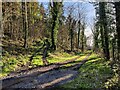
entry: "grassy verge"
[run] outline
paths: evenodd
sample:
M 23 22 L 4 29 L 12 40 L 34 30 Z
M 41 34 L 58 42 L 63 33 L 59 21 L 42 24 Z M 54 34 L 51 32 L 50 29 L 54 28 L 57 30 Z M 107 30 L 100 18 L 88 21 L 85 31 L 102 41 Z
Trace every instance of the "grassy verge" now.
M 0 77 L 7 76 L 10 72 L 17 71 L 17 70 L 22 68 L 23 67 L 28 63 L 30 58 L 29 59 L 30 55 L 23 55 L 21 54 L 17 56 L 13 55 L 10 55 L 9 53 L 4 56 L 3 57 L 2 59 L 4 60 L 0 61 L 0 65 L 2 68 L 2 72 L 0 72 Z M 73 55 L 75 54 L 70 54 L 63 52 L 56 52 L 52 53 L 49 53 L 49 57 L 48 55 L 47 59 L 50 65 L 52 63 L 63 62 L 67 60 L 69 60 L 75 58 L 79 56 L 83 56 L 83 54 Z M 28 67 L 31 68 L 39 66 L 43 66 L 42 57 L 41 55 L 37 55 L 33 58 L 32 62 L 32 66 Z
M 74 61 L 74 62 L 63 65 L 63 66 L 68 67 L 72 65 L 74 65 L 83 60 L 84 60 L 84 59 L 87 55 L 86 54 L 82 56 Z
M 99 57 L 95 54 L 93 54 L 89 57 L 89 61 L 84 64 L 79 70 L 79 74 L 77 78 L 74 80 L 68 83 L 61 86 L 60 88 L 77 89 L 81 88 L 84 89 L 94 89 L 103 88 L 107 88 L 106 84 L 107 80 L 108 79 L 112 77 L 113 77 L 113 73 L 109 66 L 108 67 L 108 62 L 107 62 L 103 59 Z
M 2 67 L 2 71 L 0 73 L 0 77 L 5 76 L 10 73 L 10 72 L 15 71 L 21 67 L 25 66 L 29 59 L 29 57 L 27 56 L 19 55 L 18 57 L 10 55 L 8 55 L 3 57 L 2 56 L 2 61 L 0 61 L 0 67 Z

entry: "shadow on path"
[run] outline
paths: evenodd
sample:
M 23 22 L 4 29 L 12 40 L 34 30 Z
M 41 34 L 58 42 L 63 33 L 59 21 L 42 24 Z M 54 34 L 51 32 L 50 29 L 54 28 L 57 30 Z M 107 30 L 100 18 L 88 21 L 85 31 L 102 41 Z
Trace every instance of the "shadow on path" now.
M 87 58 L 91 55 L 89 54 L 82 60 L 84 61 L 82 61 L 77 64 L 73 66 L 68 69 L 63 70 L 59 68 L 63 65 L 67 63 L 71 63 L 70 62 L 58 63 L 56 65 L 52 65 L 44 67 L 45 68 L 34 69 L 30 71 L 29 70 L 26 74 L 26 71 L 23 75 L 19 76 L 19 75 L 14 77 L 8 78 L 2 80 L 3 84 L 2 82 L 3 89 L 6 88 L 9 89 L 8 88 L 41 88 L 54 87 L 54 86 L 63 84 L 74 79 L 78 74 L 77 70 L 87 61 L 88 61 Z

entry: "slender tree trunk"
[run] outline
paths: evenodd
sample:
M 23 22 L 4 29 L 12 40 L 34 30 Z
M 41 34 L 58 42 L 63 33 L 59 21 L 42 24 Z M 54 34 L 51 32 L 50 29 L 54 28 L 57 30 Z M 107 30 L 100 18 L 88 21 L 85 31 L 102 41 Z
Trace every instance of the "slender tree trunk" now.
M 94 48 L 95 52 L 97 52 L 99 47 L 98 46 L 98 40 L 96 34 L 94 37 Z
M 80 19 L 78 23 L 79 24 L 78 27 L 79 25 L 78 30 L 78 48 L 79 50 L 80 42 Z
M 25 30 L 24 31 L 25 28 L 25 2 L 22 2 L 22 25 L 23 33 Z M 24 35 L 23 34 L 23 36 L 24 36 Z M 23 44 L 23 46 L 24 46 L 24 45 Z
M 99 44 L 98 39 L 99 32 L 98 28 L 99 30 L 98 25 L 97 23 L 95 27 L 94 40 L 94 49 L 97 53 L 99 48 L 98 42 Z
M 84 52 L 84 25 L 82 26 L 81 37 L 81 51 Z
M 103 27 L 104 26 L 100 25 L 100 29 L 101 37 L 101 41 L 103 52 L 103 53 L 105 57 L 105 51 L 104 40 L 103 31 Z
M 113 37 L 112 42 L 112 54 L 113 62 L 115 59 L 115 54 L 114 56 L 115 52 L 115 39 Z
M 3 20 L 2 22 L 3 17 L 1 18 L 0 19 L 0 36 L 1 38 L 4 33 L 3 30 Z M 0 3 L 0 13 L 2 13 L 2 0 Z M 0 50 L 2 51 L 2 46 L 1 48 L 0 46 Z M 2 44 L 1 40 L 0 39 L 0 44 Z M 0 53 L 2 56 L 2 52 L 1 53 Z
M 13 27 L 12 22 L 12 17 L 10 17 L 10 37 L 12 40 L 13 28 L 12 25 Z
M 23 21 L 23 25 L 24 37 L 24 48 L 27 48 L 27 42 L 28 30 L 28 26 L 27 13 L 27 2 L 25 1 L 26 2 L 22 2 L 22 13 Z
M 70 31 L 71 39 L 71 51 L 73 51 L 73 31 L 71 27 Z
M 13 11 L 11 9 L 11 13 L 10 22 L 10 35 L 11 33 L 10 38 L 13 39 L 13 35 L 12 37 L 13 33 L 13 23 L 12 25 L 13 21 L 12 17 L 13 15 Z M 11 5 L 13 8 L 13 3 L 11 1 Z
M 27 3 L 27 7 L 28 5 L 27 12 L 27 17 L 28 15 L 27 20 L 28 24 L 27 22 L 28 26 L 27 24 L 28 30 L 26 31 L 30 30 L 30 26 L 31 14 L 30 16 L 31 12 L 31 8 L 30 4 L 32 3 L 28 2 Z M 26 33 L 28 34 L 26 35 L 30 35 L 30 31 Z

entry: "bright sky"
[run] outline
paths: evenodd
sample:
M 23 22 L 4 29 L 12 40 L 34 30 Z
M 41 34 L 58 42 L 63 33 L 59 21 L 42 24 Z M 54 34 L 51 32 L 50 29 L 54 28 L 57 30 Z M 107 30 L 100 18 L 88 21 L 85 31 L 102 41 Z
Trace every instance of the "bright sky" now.
M 92 37 L 91 25 L 93 25 L 94 21 L 93 21 L 93 18 L 95 18 L 95 9 L 94 9 L 94 6 L 91 4 L 90 3 L 86 3 L 85 7 L 86 6 L 88 12 L 87 12 L 87 18 L 88 18 L 87 21 L 88 23 L 87 23 L 88 25 L 87 25 L 87 28 L 86 27 L 85 34 L 85 35 L 90 37 L 89 40 L 87 42 L 88 45 L 92 46 L 93 45 L 93 37 Z M 91 36 L 91 37 L 90 36 Z
M 91 25 L 93 25 L 93 21 L 94 23 L 93 18 L 95 18 L 95 11 L 94 7 L 91 3 L 87 2 L 85 2 L 81 5 L 83 5 L 84 8 L 85 6 L 85 10 L 87 17 L 86 15 L 87 19 L 86 17 L 87 26 L 85 30 L 85 34 L 88 38 L 89 35 L 90 37 L 92 33 L 91 29 Z M 40 2 L 45 2 L 44 5 L 46 9 L 47 6 L 47 2 L 51 1 L 49 0 L 37 0 Z M 69 2 L 66 2 L 68 0 L 62 0 L 65 1 L 64 6 L 65 5 L 68 5 L 71 3 L 75 3 L 75 1 L 72 2 L 72 0 L 71 1 L 69 4 Z M 88 43 L 87 41 L 88 45 L 92 45 L 92 38 L 93 37 L 89 38 Z M 78 0 L 81 1 L 83 0 Z M 77 1 L 76 3 L 78 3 Z M 69 0 L 69 1 L 70 1 L 70 0 Z

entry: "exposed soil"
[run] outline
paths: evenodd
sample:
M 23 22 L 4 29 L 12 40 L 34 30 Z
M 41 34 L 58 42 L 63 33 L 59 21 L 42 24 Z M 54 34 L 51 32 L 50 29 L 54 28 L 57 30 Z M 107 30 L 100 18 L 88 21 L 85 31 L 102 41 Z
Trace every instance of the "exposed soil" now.
M 31 89 L 32 88 L 36 88 L 43 89 L 56 86 L 63 84 L 72 80 L 78 75 L 78 70 L 87 60 L 87 58 L 91 55 L 89 54 L 80 62 L 79 62 L 76 64 L 65 69 L 61 69 L 61 68 L 64 64 L 72 62 L 79 58 L 79 57 L 72 59 L 71 60 L 60 63 L 59 63 L 52 65 L 42 67 L 38 67 L 30 70 L 25 71 L 20 73 L 14 74 L 6 78 L 2 79 L 2 85 L 3 89 L 6 88 L 8 89 L 13 88 L 27 88 Z

